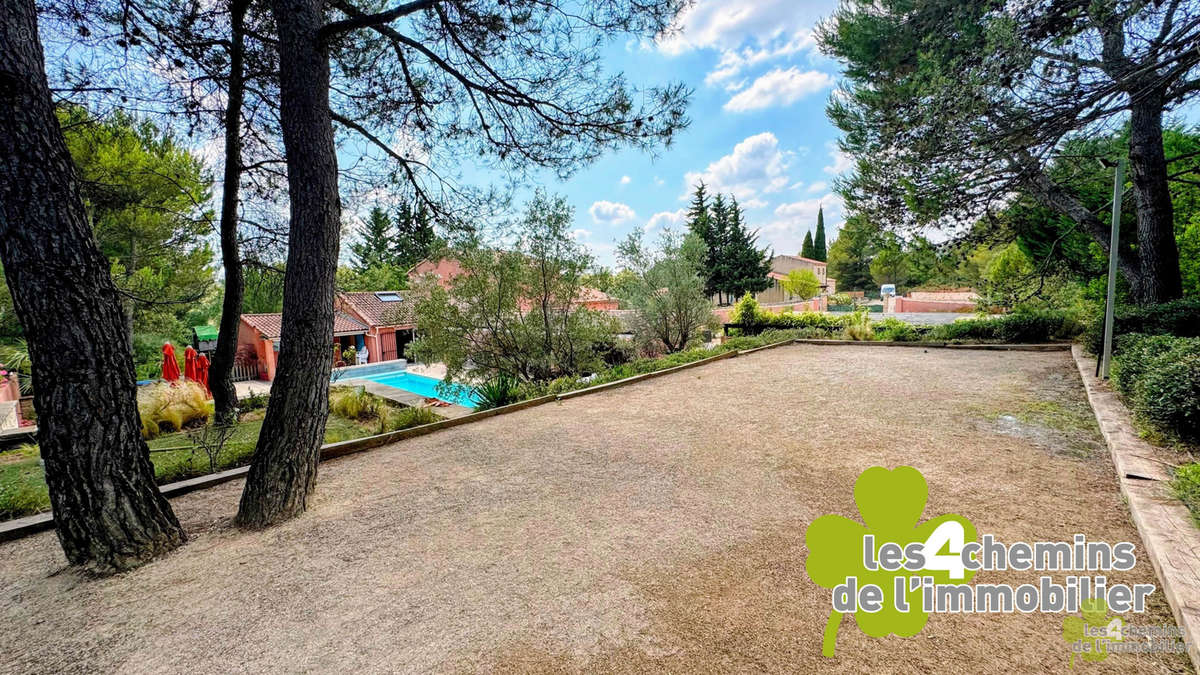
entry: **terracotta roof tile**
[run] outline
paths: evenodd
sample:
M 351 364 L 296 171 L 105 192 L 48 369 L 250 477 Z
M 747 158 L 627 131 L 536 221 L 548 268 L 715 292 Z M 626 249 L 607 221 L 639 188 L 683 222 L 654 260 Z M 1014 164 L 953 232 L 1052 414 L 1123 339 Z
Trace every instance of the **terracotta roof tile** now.
M 275 339 L 281 336 L 281 323 L 282 315 L 278 313 L 270 314 L 243 314 L 241 318 L 253 328 L 268 339 Z M 334 319 L 334 334 L 341 334 L 350 333 L 350 334 L 366 332 L 367 326 L 341 312 L 337 312 Z
M 374 292 L 344 292 L 340 294 L 344 301 L 348 304 L 372 326 L 401 326 L 416 325 L 416 298 L 409 297 L 409 291 L 376 291 Z M 393 301 L 385 302 L 378 297 L 382 294 L 395 294 L 401 297 L 400 301 Z

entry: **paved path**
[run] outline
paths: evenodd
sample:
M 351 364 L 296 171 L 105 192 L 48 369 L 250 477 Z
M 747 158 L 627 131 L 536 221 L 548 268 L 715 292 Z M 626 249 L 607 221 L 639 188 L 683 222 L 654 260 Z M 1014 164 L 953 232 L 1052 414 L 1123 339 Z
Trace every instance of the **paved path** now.
M 52 533 L 0 545 L 0 669 L 15 672 L 191 672 L 658 671 L 1042 672 L 1066 669 L 1068 652 L 1059 615 L 935 615 L 916 638 L 867 639 L 848 619 L 841 625 L 835 662 L 820 657 L 821 632 L 829 612 L 828 593 L 806 580 L 804 527 L 825 512 L 856 516 L 851 485 L 869 466 L 915 465 L 929 479 L 930 495 L 925 517 L 958 512 L 1001 541 L 1069 540 L 1076 531 L 1098 540 L 1141 542 L 1130 522 L 1068 354 L 797 345 L 756 353 L 605 392 L 489 419 L 322 465 L 319 487 L 305 516 L 263 532 L 243 533 L 229 527 L 242 485 L 234 482 L 172 501 L 192 540 L 169 557 L 117 578 L 88 580 L 67 569 Z M 1185 656 L 1120 654 L 1085 668 L 1089 672 L 1183 672 Z M 1151 583 L 1154 574 L 1143 559 L 1132 572 L 1110 574 L 1110 583 Z M 1150 613 L 1135 618 L 1140 626 L 1172 622 L 1166 604 L 1156 595 Z M 1032 573 L 982 572 L 975 582 L 1024 584 Z

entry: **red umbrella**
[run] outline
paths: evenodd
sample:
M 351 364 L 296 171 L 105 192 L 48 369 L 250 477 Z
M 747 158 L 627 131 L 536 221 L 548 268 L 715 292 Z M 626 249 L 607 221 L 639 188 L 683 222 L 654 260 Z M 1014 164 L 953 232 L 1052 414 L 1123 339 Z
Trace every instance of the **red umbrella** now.
M 180 373 L 173 346 L 168 342 L 163 345 L 162 351 L 164 356 L 162 371 L 162 378 L 167 381 L 173 382 L 179 379 Z
M 184 375 L 187 380 L 198 381 L 196 359 L 197 353 L 195 349 L 189 344 L 185 350 L 185 360 Z
M 200 354 L 196 360 L 196 370 L 197 380 L 205 390 L 207 398 L 211 398 L 211 392 L 209 388 L 208 375 L 210 361 L 204 354 Z

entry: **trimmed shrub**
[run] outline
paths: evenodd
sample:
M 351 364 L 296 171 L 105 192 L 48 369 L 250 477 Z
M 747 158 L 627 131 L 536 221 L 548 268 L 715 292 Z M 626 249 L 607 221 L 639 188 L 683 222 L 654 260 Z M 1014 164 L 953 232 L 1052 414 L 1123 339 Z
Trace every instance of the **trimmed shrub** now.
M 1118 337 L 1123 335 L 1135 333 L 1150 335 L 1172 335 L 1182 337 L 1200 337 L 1200 298 L 1193 297 L 1142 307 L 1117 306 L 1114 316 L 1114 336 Z M 1103 314 L 1101 313 L 1089 325 L 1084 335 L 1084 346 L 1091 354 L 1099 354 L 1103 346 Z
M 1081 329 L 1081 325 L 1065 312 L 1057 310 L 1023 310 L 1007 315 L 985 318 L 961 319 L 935 328 L 930 334 L 931 339 L 949 341 L 964 340 L 997 341 L 1009 343 L 1039 343 L 1059 339 L 1069 339 L 1075 337 Z
M 442 418 L 429 409 L 422 407 L 396 407 L 388 405 L 381 405 L 378 410 L 380 425 L 379 433 L 385 433 L 396 431 L 439 421 Z
M 1188 463 L 1176 469 L 1170 487 L 1172 491 L 1187 507 L 1191 513 L 1194 522 L 1200 525 L 1200 463 Z
M 1172 349 L 1176 340 L 1174 336 L 1162 335 L 1149 336 L 1135 333 L 1123 336 L 1117 340 L 1118 354 L 1111 364 L 1111 381 L 1116 389 L 1131 400 L 1137 396 L 1136 388 L 1157 356 Z
M 1121 350 L 1114 359 L 1114 385 L 1126 397 L 1138 418 L 1170 438 L 1189 443 L 1200 443 L 1200 338 L 1182 338 L 1159 335 L 1147 336 L 1127 336 L 1121 339 Z
M 913 325 L 897 319 L 890 317 L 874 323 L 876 339 L 883 341 L 897 341 L 906 342 L 919 341 L 931 331 L 931 327 Z
M 874 331 L 867 312 L 863 310 L 858 310 L 845 318 L 844 338 L 856 341 L 871 341 L 876 339 Z

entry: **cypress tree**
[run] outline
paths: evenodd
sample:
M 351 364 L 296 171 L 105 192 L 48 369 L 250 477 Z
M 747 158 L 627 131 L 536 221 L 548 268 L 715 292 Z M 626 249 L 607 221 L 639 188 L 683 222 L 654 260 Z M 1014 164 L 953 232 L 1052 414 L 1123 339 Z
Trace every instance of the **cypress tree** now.
M 709 294 L 724 294 L 728 288 L 728 282 L 731 269 L 727 254 L 727 248 L 729 223 L 729 210 L 722 195 L 718 193 L 714 198 L 712 203 L 709 236 L 706 242 L 709 248 L 706 263 L 709 273 L 709 277 L 705 292 Z
M 392 262 L 396 265 L 405 268 L 411 267 L 429 256 L 436 242 L 437 238 L 428 208 L 423 202 L 414 209 L 405 201 L 400 205 L 395 221 L 396 236 L 391 248 Z
M 755 247 L 757 233 L 748 231 L 743 220 L 743 212 L 736 199 L 732 199 L 729 211 L 725 257 L 728 264 L 728 271 L 725 281 L 725 291 L 734 299 L 740 297 L 746 293 L 757 293 L 769 288 L 770 256 L 766 250 L 760 250 Z
M 800 257 L 813 259 L 815 254 L 814 249 L 814 245 L 811 231 L 808 231 L 805 236 L 800 254 Z
M 826 236 L 823 215 L 823 207 L 819 207 L 815 238 L 813 242 L 813 258 L 825 262 L 827 258 Z
M 356 268 L 360 271 L 393 263 L 393 257 L 391 249 L 393 232 L 393 227 L 391 219 L 379 206 L 375 206 L 371 211 L 364 225 L 360 241 L 352 242 L 350 248 L 358 263 Z

